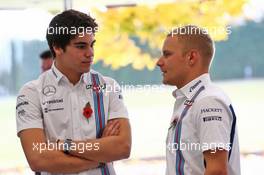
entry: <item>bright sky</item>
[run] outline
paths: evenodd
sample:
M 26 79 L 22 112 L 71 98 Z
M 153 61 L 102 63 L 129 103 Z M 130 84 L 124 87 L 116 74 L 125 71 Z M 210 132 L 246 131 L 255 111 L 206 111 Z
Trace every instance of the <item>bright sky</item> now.
M 246 17 L 250 19 L 253 19 L 258 22 L 263 18 L 264 14 L 264 1 L 262 0 L 250 0 L 250 1 L 244 8 L 244 12 Z

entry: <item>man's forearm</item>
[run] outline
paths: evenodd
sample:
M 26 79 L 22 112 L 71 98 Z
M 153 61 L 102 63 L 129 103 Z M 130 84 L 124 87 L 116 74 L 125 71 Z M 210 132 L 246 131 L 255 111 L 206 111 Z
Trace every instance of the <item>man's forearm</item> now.
M 206 163 L 205 175 L 227 175 L 228 173 L 228 152 L 224 150 L 220 150 L 216 149 L 216 151 L 212 153 L 211 150 L 206 150 L 208 151 L 203 152 Z
M 89 169 L 96 168 L 100 164 L 97 162 L 72 156 L 64 154 L 63 152 L 55 150 L 51 151 L 47 150 L 40 153 L 30 162 L 30 166 L 33 171 L 40 172 L 42 171 L 54 173 L 76 173 L 84 171 Z
M 215 170 L 207 170 L 205 171 L 205 175 L 228 175 L 227 171 L 224 169 L 217 169 Z
M 85 148 L 83 152 L 80 152 L 80 150 L 74 150 L 70 151 L 70 154 L 76 156 L 90 160 L 92 160 L 98 162 L 109 162 L 126 158 L 128 158 L 130 154 L 131 146 L 131 131 L 129 121 L 128 119 L 124 119 L 120 118 L 121 119 L 115 119 L 120 125 L 120 131 L 118 135 L 110 136 L 105 136 L 104 138 L 104 135 L 108 135 L 107 132 L 108 134 L 107 128 L 105 129 L 103 134 L 103 138 L 96 139 L 83 141 L 74 141 L 73 143 L 77 144 L 77 145 L 82 143 L 88 145 L 86 144 L 93 145 L 98 145 L 98 149 L 89 149 L 91 150 L 86 149 Z
M 109 162 L 126 158 L 128 158 L 130 154 L 130 144 L 129 142 L 125 142 L 117 136 L 109 136 L 111 137 L 106 137 L 98 139 L 90 140 L 89 140 L 85 142 L 79 141 L 75 141 L 74 144 L 79 145 L 77 144 L 82 144 L 97 145 L 95 149 L 95 146 L 91 147 L 94 149 L 86 149 L 82 150 L 74 149 L 70 151 L 70 154 L 79 157 L 91 160 L 98 162 Z

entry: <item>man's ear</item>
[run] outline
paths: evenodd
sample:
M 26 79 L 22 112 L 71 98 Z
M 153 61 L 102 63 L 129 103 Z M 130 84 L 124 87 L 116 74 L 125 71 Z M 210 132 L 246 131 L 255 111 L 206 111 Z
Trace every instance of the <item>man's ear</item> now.
M 53 45 L 53 49 L 56 55 L 56 57 L 59 56 L 64 52 L 62 48 L 57 46 Z
M 196 64 L 198 60 L 199 54 L 200 53 L 196 50 L 194 49 L 190 51 L 187 56 L 188 62 L 190 66 L 192 66 Z

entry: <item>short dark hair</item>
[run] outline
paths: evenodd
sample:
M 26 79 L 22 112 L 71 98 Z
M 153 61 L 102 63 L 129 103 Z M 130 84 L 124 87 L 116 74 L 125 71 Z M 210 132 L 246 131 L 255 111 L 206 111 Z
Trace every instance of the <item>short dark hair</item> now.
M 55 16 L 51 21 L 47 30 L 46 37 L 49 46 L 52 53 L 55 58 L 57 56 L 56 55 L 53 49 L 53 45 L 63 49 L 65 51 L 66 46 L 70 43 L 70 41 L 80 34 L 79 30 L 80 28 L 84 29 L 85 27 L 87 34 L 87 28 L 91 28 L 90 34 L 92 31 L 93 35 L 97 30 L 98 25 L 95 21 L 95 19 L 88 15 L 84 13 L 74 10 L 70 9 L 72 10 L 67 10 Z M 50 33 L 50 29 L 54 29 L 52 33 Z M 75 32 L 74 31 L 71 29 L 75 29 Z M 69 30 L 72 30 L 72 31 L 69 32 Z M 54 30 L 55 28 L 55 32 L 54 34 Z M 62 28 L 62 32 L 61 34 L 61 30 Z M 78 28 L 78 32 L 76 32 L 77 30 Z
M 44 60 L 47 59 L 52 59 L 52 57 L 53 59 L 52 54 L 50 50 L 46 50 L 42 52 L 39 56 L 40 58 Z

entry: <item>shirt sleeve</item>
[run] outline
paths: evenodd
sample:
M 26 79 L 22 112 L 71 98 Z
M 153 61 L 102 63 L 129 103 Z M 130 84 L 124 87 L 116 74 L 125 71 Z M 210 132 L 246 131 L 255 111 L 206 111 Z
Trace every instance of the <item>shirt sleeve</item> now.
M 123 97 L 120 85 L 114 80 L 112 79 L 111 83 L 109 85 L 111 86 L 109 94 L 109 119 L 120 118 L 128 118 L 128 112 L 123 100 Z
M 198 130 L 198 134 L 202 151 L 210 150 L 214 150 L 215 151 L 216 149 L 229 151 L 231 149 L 230 144 L 230 138 L 232 118 L 230 111 L 227 105 L 222 101 L 216 98 L 212 97 L 207 97 L 198 102 L 199 103 L 196 118 Z
M 17 134 L 21 131 L 26 129 L 33 128 L 42 128 L 43 130 L 43 122 L 41 108 L 39 100 L 39 96 L 36 88 L 32 87 L 31 86 L 27 84 L 21 89 L 17 97 L 16 110 L 16 118 L 17 130 Z

